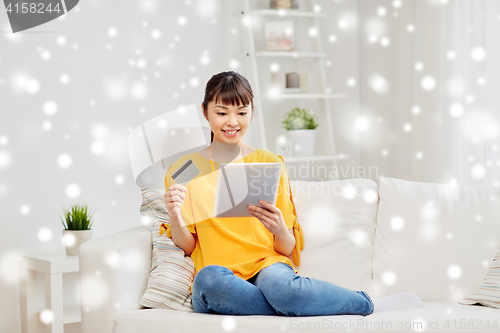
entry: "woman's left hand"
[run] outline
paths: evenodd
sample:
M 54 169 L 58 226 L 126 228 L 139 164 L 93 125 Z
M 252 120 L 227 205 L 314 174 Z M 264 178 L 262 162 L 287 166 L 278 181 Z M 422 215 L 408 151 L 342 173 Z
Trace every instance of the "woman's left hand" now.
M 259 204 L 266 208 L 263 208 L 259 206 L 252 205 L 248 205 L 247 211 L 255 217 L 260 220 L 267 230 L 278 237 L 281 237 L 284 233 L 289 232 L 285 222 L 280 209 L 268 202 L 267 201 L 259 200 Z

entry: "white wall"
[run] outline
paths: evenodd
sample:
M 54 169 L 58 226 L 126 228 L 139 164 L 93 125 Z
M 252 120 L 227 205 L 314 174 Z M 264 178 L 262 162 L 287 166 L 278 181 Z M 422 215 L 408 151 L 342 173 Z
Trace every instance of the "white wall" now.
M 500 56 L 500 48 L 496 38 L 500 31 L 498 16 L 500 5 L 499 1 L 479 0 L 447 1 L 432 0 L 376 0 L 372 1 L 359 1 L 360 33 L 359 41 L 361 81 L 360 86 L 361 115 L 369 121 L 369 127 L 360 133 L 362 164 L 366 166 L 378 166 L 380 177 L 393 177 L 412 181 L 469 185 L 500 185 L 500 157 L 498 148 L 500 144 L 500 100 L 496 91 L 500 76 L 500 67 L 497 60 Z M 461 112 L 452 111 L 452 106 L 461 108 Z M 486 56 L 476 57 L 477 50 Z
M 167 2 L 155 0 L 129 2 L 84 0 L 64 17 L 24 32 L 10 35 L 6 12 L 0 9 L 0 162 L 0 200 L 3 228 L 0 245 L 0 325 L 2 332 L 20 333 L 20 312 L 19 289 L 16 255 L 24 253 L 64 253 L 61 237 L 63 227 L 59 219 L 62 209 L 80 199 L 88 203 L 91 210 L 97 211 L 92 238 L 98 238 L 141 224 L 139 209 L 141 203 L 140 188 L 134 183 L 128 155 L 127 138 L 129 131 L 151 118 L 182 105 L 202 102 L 205 85 L 213 74 L 232 69 L 244 73 L 244 67 L 230 68 L 229 63 L 241 49 L 240 19 L 232 15 L 237 3 L 231 0 L 205 1 L 214 6 L 201 6 L 202 1 L 183 1 Z M 347 93 L 348 99 L 332 103 L 338 153 L 350 154 L 354 162 L 344 161 L 345 166 L 359 165 L 358 137 L 352 126 L 357 113 L 357 86 L 351 88 L 345 83 L 349 77 L 358 78 L 357 29 L 341 30 L 336 23 L 344 14 L 355 15 L 357 1 L 321 1 L 328 16 L 321 24 L 325 49 L 331 62 L 327 74 L 332 92 Z M 65 277 L 65 304 L 79 303 L 78 274 L 72 274 Z M 47 115 L 42 108 L 47 101 L 54 101 L 58 106 L 56 114 Z M 41 228 L 48 228 L 52 234 L 51 240 L 41 241 L 37 235 Z M 72 161 L 70 166 L 62 168 L 57 159 L 68 154 Z M 79 332 L 79 324 L 66 325 L 67 332 Z M 200 62 L 205 51 L 210 61 L 207 65 Z M 183 27 L 177 23 L 181 15 L 188 21 Z M 70 77 L 65 85 L 59 80 L 64 73 Z M 110 37 L 107 30 L 116 27 L 116 37 Z M 153 30 L 160 30 L 160 39 L 152 38 Z M 337 43 L 330 43 L 328 37 L 333 34 L 337 36 Z M 105 150 L 101 153 L 95 153 L 100 144 Z M 146 65 L 141 68 L 136 64 L 144 60 Z M 148 93 L 141 99 L 141 89 Z M 41 292 L 39 301 L 42 308 L 43 296 Z M 23 82 L 31 83 L 27 89 Z

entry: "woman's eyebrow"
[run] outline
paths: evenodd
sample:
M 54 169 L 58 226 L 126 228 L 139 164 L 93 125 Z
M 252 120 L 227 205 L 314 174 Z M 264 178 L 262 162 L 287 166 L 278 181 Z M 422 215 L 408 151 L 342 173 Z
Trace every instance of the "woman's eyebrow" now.
M 219 107 L 220 108 L 227 109 L 227 107 L 222 105 L 217 105 L 213 108 L 215 108 Z M 246 106 L 241 106 L 237 109 L 240 109 L 248 107 L 250 105 L 244 105 Z

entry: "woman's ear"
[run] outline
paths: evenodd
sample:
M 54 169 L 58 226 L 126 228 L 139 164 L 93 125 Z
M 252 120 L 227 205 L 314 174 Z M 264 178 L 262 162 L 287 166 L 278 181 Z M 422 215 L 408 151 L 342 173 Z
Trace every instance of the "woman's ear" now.
M 202 104 L 201 102 L 201 107 L 203 115 L 208 122 L 208 117 L 207 112 L 204 108 L 203 102 Z

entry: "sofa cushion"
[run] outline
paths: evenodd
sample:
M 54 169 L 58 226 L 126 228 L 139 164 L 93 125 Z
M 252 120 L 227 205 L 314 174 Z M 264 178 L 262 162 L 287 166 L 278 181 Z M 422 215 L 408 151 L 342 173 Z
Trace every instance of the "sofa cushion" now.
M 487 273 L 480 285 L 478 291 L 474 294 L 467 297 L 458 303 L 471 305 L 478 303 L 482 305 L 500 309 L 500 246 Z
M 378 199 L 377 184 L 371 179 L 348 179 L 321 182 L 291 181 L 291 185 L 297 214 L 297 221 L 301 224 L 304 235 L 304 249 L 302 250 L 300 266 L 296 267 L 299 275 L 324 280 L 352 290 L 362 290 L 370 294 L 372 293 L 371 278 L 371 261 Z
M 455 186 L 431 183 L 413 182 L 391 178 L 386 178 L 381 181 L 379 191 L 380 200 L 378 210 L 373 265 L 374 297 L 381 297 L 403 291 L 415 293 L 424 300 L 444 300 L 457 301 L 475 292 L 488 270 L 489 264 L 500 244 L 500 189 L 492 186 Z
M 169 332 L 188 333 L 192 332 L 217 333 L 221 332 L 242 333 L 309 332 L 352 332 L 363 333 L 386 332 L 435 332 L 439 333 L 464 332 L 498 332 L 500 327 L 499 315 L 500 310 L 478 306 L 471 306 L 461 305 L 454 302 L 424 302 L 424 307 L 417 309 L 382 312 L 366 316 L 352 315 L 290 317 L 282 316 L 239 316 L 219 315 L 200 313 L 190 313 L 168 310 L 127 310 L 119 313 L 116 319 L 114 333 L 134 333 L 139 332 L 158 333 Z
M 193 261 L 189 256 L 185 256 L 184 251 L 175 244 L 166 234 L 160 235 L 159 231 L 162 223 L 169 223 L 167 211 L 163 195 L 152 189 L 142 188 L 142 193 L 143 199 L 141 207 L 141 214 L 151 218 L 151 220 L 148 225 L 152 238 L 152 248 L 151 269 L 147 287 L 140 301 L 141 305 L 149 308 L 158 309 L 168 309 L 185 311 L 190 312 L 194 312 L 191 301 L 191 292 L 190 288 L 194 278 L 195 269 Z

